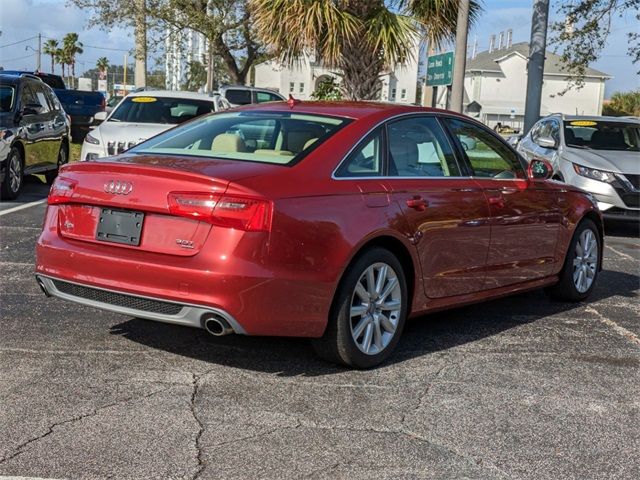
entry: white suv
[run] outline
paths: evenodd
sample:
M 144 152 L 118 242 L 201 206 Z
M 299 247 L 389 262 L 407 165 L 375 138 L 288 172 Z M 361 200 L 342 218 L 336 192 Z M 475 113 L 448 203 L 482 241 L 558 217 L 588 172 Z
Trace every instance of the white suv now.
M 547 159 L 554 167 L 553 178 L 581 188 L 594 195 L 604 215 L 611 218 L 636 220 L 640 219 L 640 121 L 634 119 L 617 117 L 595 117 L 552 115 L 539 120 L 524 138 L 518 143 L 518 150 L 528 162 L 535 158 Z
M 129 94 L 109 113 L 101 112 L 95 116 L 95 120 L 104 120 L 100 125 L 92 130 L 86 135 L 81 152 L 81 161 L 85 161 L 119 154 L 145 140 L 186 121 L 202 115 L 231 108 L 228 102 L 218 94 L 212 96 L 190 92 L 145 90 Z
M 284 101 L 285 99 L 281 94 L 275 91 L 267 89 L 240 85 L 225 85 L 218 89 L 219 93 L 234 107 L 251 104 L 278 101 Z

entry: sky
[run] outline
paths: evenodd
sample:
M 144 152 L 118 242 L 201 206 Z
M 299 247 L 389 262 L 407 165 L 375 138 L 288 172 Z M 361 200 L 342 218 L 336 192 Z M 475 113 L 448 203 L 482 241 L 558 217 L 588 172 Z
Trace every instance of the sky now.
M 88 28 L 89 13 L 67 5 L 65 0 L 0 0 L 0 64 L 6 69 L 36 69 L 36 57 L 33 49 L 37 49 L 37 38 L 2 48 L 2 46 L 42 34 L 44 38 L 54 38 L 60 40 L 67 32 L 78 32 L 81 42 L 85 45 L 84 53 L 77 58 L 77 73 L 95 67 L 96 59 L 105 55 L 112 64 L 123 64 L 125 51 L 133 48 L 133 33 L 128 29 L 118 29 L 106 32 L 96 27 Z M 479 52 L 488 49 L 489 36 L 513 28 L 514 43 L 528 41 L 530 34 L 532 0 L 483 0 L 484 12 L 468 37 L 471 45 L 477 36 Z M 630 14 L 622 18 L 614 19 L 612 32 L 602 58 L 591 66 L 615 77 L 606 83 L 606 97 L 617 91 L 626 91 L 640 88 L 639 65 L 633 65 L 627 51 L 628 46 L 627 33 L 631 31 L 640 31 L 640 23 Z M 42 69 L 50 72 L 50 58 L 43 55 Z M 559 0 L 551 0 L 551 14 L 552 20 Z M 130 54 L 128 62 L 133 62 Z M 56 72 L 60 74 L 58 65 Z

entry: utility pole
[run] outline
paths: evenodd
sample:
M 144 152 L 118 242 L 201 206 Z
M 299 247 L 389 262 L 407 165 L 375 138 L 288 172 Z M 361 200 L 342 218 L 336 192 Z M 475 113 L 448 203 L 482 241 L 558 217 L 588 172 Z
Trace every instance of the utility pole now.
M 451 110 L 462 113 L 463 109 L 464 89 L 464 81 L 466 66 L 469 13 L 469 0 L 459 0 L 458 12 L 456 28 L 456 44 L 453 77 L 451 91 Z
M 38 40 L 37 59 L 37 67 L 36 69 L 39 73 L 41 69 L 41 62 L 42 44 L 41 39 L 42 41 L 42 36 L 40 32 L 38 35 Z
M 535 0 L 533 7 L 531 35 L 530 47 L 528 65 L 528 74 L 524 122 L 523 135 L 526 135 L 531 128 L 538 120 L 540 116 L 541 101 L 546 47 L 546 41 L 548 22 L 549 4 L 549 0 Z

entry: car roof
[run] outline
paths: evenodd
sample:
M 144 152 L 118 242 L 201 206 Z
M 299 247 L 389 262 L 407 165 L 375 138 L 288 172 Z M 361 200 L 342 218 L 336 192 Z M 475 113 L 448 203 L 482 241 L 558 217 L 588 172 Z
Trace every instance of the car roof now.
M 210 96 L 209 94 L 205 94 L 194 92 L 182 91 L 160 90 L 143 90 L 145 91 L 134 92 L 127 95 L 127 97 L 138 97 L 140 96 L 145 97 L 180 98 L 200 100 L 204 100 L 213 101 L 217 94 Z
M 19 75 L 11 74 L 0 73 L 0 81 L 4 84 L 18 84 L 21 78 L 23 78 Z
M 553 114 L 548 117 L 561 116 L 563 120 L 570 121 L 582 120 L 599 121 L 621 122 L 628 123 L 637 123 L 639 120 L 627 117 L 605 116 L 595 116 L 575 115 L 571 115 Z
M 386 112 L 390 116 L 406 113 L 428 112 L 437 113 L 446 113 L 456 115 L 460 115 L 452 112 L 435 108 L 377 102 L 329 101 L 297 101 L 292 108 L 287 102 L 270 102 L 258 104 L 252 104 L 240 107 L 236 110 L 284 111 L 288 111 L 296 113 L 301 113 L 358 119 L 366 117 L 373 114 Z
M 281 96 L 285 96 L 278 91 L 271 89 L 267 88 L 250 86 L 238 84 L 226 84 L 220 86 L 220 90 L 236 89 L 240 89 L 252 91 L 263 91 L 277 94 Z

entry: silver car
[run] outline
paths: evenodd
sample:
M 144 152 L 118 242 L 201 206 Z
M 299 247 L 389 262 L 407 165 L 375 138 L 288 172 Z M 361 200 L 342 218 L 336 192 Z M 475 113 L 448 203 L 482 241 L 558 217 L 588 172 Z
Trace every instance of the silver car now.
M 640 220 L 640 120 L 616 117 L 596 117 L 552 115 L 539 120 L 524 138 L 518 143 L 518 150 L 527 161 L 537 158 L 547 159 L 554 167 L 554 179 L 582 188 L 596 197 L 599 207 L 605 216 L 611 218 Z

